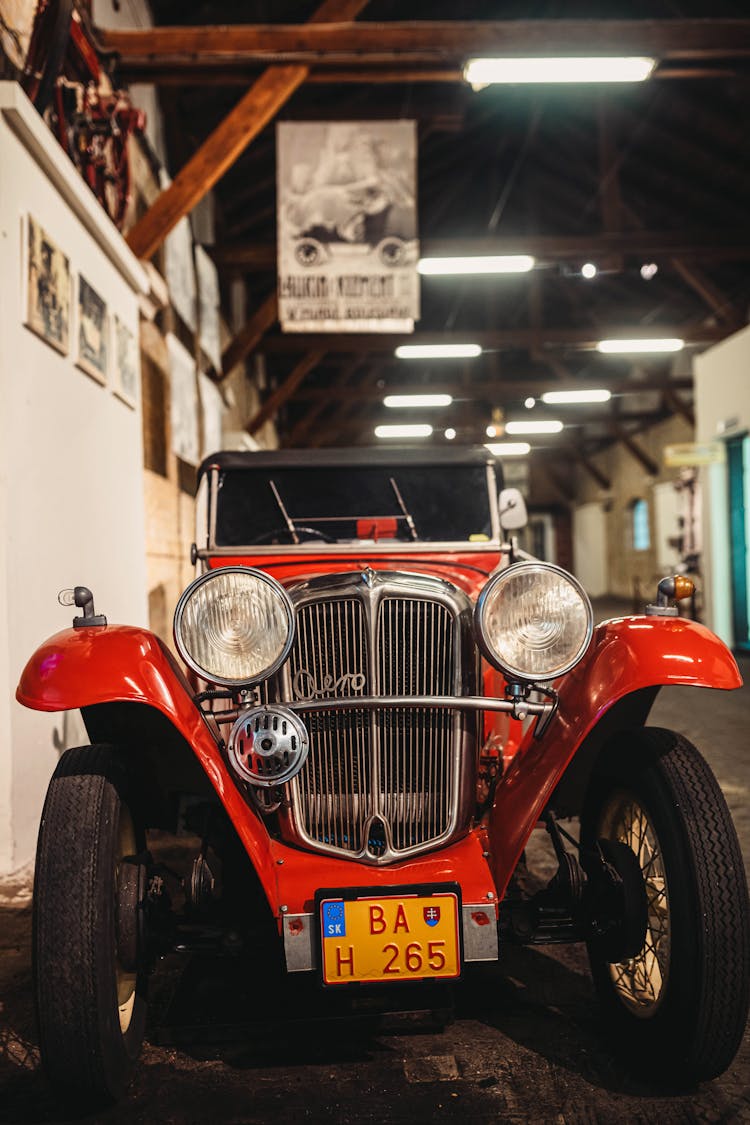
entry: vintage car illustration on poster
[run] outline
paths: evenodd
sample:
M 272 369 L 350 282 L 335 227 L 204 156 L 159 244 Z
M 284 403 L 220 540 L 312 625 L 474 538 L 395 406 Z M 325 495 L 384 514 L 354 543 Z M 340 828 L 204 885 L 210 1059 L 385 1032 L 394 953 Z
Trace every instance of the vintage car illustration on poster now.
M 204 928 L 206 939 L 231 933 L 234 954 L 249 957 L 253 923 L 266 917 L 288 974 L 307 974 L 337 996 L 392 990 L 405 980 L 457 981 L 478 963 L 498 961 L 507 943 L 586 942 L 605 1027 L 633 1066 L 655 1068 L 676 1083 L 713 1078 L 731 1064 L 744 1028 L 748 999 L 748 898 L 737 839 L 720 789 L 699 751 L 678 733 L 645 725 L 661 685 L 732 690 L 742 683 L 732 653 L 706 627 L 678 616 L 675 601 L 691 593 L 688 579 L 665 576 L 643 613 L 594 626 L 591 602 L 572 574 L 520 552 L 513 535 L 526 519 L 521 495 L 502 486 L 501 465 L 485 450 L 333 450 L 215 454 L 200 466 L 195 577 L 175 607 L 174 636 L 179 662 L 165 643 L 145 629 L 110 623 L 84 585 L 65 592 L 63 601 L 78 607 L 72 626 L 41 644 L 24 669 L 17 692 L 20 703 L 46 712 L 80 708 L 92 744 L 65 751 L 51 781 L 40 830 L 35 889 L 35 984 L 42 1058 L 55 1085 L 100 1100 L 122 1095 L 144 1035 L 148 975 L 158 958 Z M 516 877 L 529 836 L 542 822 L 550 836 L 560 868 L 544 889 L 527 895 Z M 181 824 L 198 837 L 183 884 L 176 890 L 149 843 L 149 832 L 175 832 Z M 564 829 L 559 820 L 578 816 L 581 834 Z

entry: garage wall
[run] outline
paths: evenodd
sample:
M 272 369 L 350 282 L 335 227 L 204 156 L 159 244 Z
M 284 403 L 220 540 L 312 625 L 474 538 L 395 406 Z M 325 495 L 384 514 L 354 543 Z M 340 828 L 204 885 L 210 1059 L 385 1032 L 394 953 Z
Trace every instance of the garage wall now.
M 573 514 L 573 571 L 586 590 L 590 597 L 599 597 L 608 593 L 608 581 L 606 535 L 607 516 L 602 504 L 597 501 L 576 507 Z
M 675 416 L 636 435 L 633 440 L 657 463 L 657 475 L 647 474 L 642 465 L 623 444 L 615 444 L 591 459 L 611 482 L 610 490 L 605 490 L 583 469 L 579 467 L 577 495 L 579 504 L 597 504 L 603 513 L 606 544 L 606 593 L 635 600 L 641 605 L 654 594 L 656 580 L 660 575 L 660 554 L 657 535 L 664 535 L 664 526 L 656 520 L 656 489 L 661 485 L 671 484 L 679 478 L 679 470 L 663 468 L 663 447 L 668 444 L 689 442 L 694 440 L 692 427 L 681 417 Z M 635 549 L 631 532 L 633 502 L 644 498 L 648 504 L 650 535 L 650 546 L 643 550 Z M 597 566 L 596 560 L 592 558 L 587 565 Z
M 721 441 L 750 432 L 750 326 L 705 352 L 695 360 L 695 386 L 696 440 L 700 442 Z M 733 643 L 731 607 L 731 575 L 729 505 L 727 467 L 723 464 L 715 464 L 701 470 L 704 511 L 703 533 L 704 537 L 703 571 L 706 621 L 717 634 L 729 644 Z
M 81 272 L 138 339 L 137 289 L 145 287 L 143 271 L 16 84 L 0 83 L 0 334 L 0 524 L 5 532 L 0 543 L 0 874 L 20 868 L 32 858 L 43 795 L 61 750 L 80 738 L 75 718 L 27 711 L 14 701 L 14 690 L 25 661 L 43 638 L 70 624 L 73 611 L 56 604 L 60 588 L 84 583 L 94 590 L 97 611 L 106 614 L 111 622 L 147 623 L 140 397 L 130 406 L 113 393 L 111 363 L 108 385 L 102 386 L 75 365 L 75 315 L 72 321 L 71 354 L 62 355 L 24 326 L 26 286 L 23 223 L 29 213 L 70 260 L 72 276 Z M 75 311 L 75 285 L 70 310 Z

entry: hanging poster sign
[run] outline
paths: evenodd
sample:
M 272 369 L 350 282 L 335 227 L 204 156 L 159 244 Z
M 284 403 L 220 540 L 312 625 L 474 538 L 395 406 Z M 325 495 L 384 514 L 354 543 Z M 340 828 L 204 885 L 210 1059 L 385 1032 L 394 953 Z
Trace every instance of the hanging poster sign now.
M 411 332 L 419 315 L 419 294 L 416 195 L 416 128 L 412 121 L 340 123 L 285 122 L 277 124 L 277 201 L 279 317 L 284 332 Z
M 703 443 L 685 443 L 668 445 L 664 447 L 664 466 L 669 467 L 694 467 L 722 463 L 726 460 L 724 444 L 720 442 L 705 442 Z

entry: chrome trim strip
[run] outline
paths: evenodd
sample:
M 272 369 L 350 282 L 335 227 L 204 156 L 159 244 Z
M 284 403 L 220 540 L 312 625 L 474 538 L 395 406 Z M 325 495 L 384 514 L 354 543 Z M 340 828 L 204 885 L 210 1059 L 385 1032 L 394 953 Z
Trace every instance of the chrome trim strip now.
M 318 540 L 297 544 L 217 546 L 213 545 L 197 550 L 198 558 L 223 557 L 235 557 L 240 555 L 289 554 L 292 558 L 302 554 L 340 554 L 344 555 L 381 554 L 399 555 L 403 553 L 425 555 L 436 553 L 454 553 L 460 551 L 475 553 L 498 553 L 504 545 L 498 536 L 486 541 L 374 541 L 359 540 L 351 542 L 325 543 Z
M 499 513 L 499 494 L 498 490 L 494 464 L 488 462 L 487 467 L 487 478 L 490 502 L 491 533 L 493 542 L 501 542 L 501 529 Z
M 498 928 L 495 913 L 495 901 L 479 903 L 462 904 L 462 920 L 464 960 L 466 962 L 497 961 L 499 956 Z M 473 914 L 485 914 L 490 921 L 480 925 L 473 920 Z
M 289 973 L 309 971 L 317 967 L 316 944 L 313 938 L 313 930 L 317 917 L 311 913 L 301 914 L 282 914 L 282 921 L 283 938 L 286 967 Z
M 518 701 L 483 697 L 423 696 L 353 696 L 348 698 L 287 702 L 283 705 L 296 713 L 353 710 L 407 709 L 417 707 L 476 712 L 482 711 L 515 712 L 517 718 L 524 718 L 528 715 L 546 715 L 555 708 L 551 702 Z
M 218 492 L 220 471 L 218 467 L 213 467 L 210 472 L 209 499 L 208 528 L 208 535 L 207 548 L 205 554 L 206 556 L 216 540 L 216 534 L 218 503 Z M 204 558 L 204 552 L 200 549 L 197 553 L 199 558 Z

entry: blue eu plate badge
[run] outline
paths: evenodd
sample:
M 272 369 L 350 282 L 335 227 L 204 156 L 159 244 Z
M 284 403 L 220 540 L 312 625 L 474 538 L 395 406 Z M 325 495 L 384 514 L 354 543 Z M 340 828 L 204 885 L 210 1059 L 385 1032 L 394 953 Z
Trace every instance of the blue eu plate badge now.
M 346 936 L 346 928 L 344 906 L 343 902 L 339 901 L 337 902 L 327 902 L 323 903 L 323 936 L 327 938 L 330 937 L 342 937 Z

